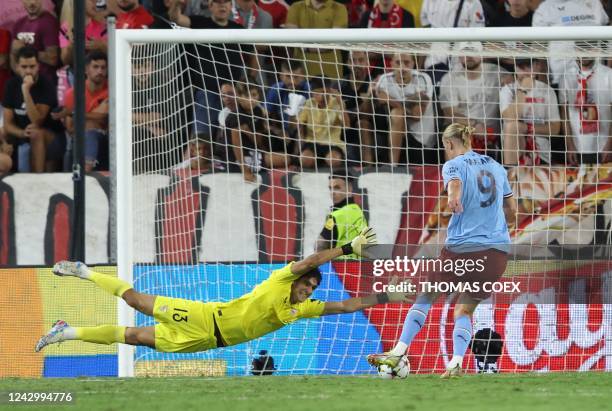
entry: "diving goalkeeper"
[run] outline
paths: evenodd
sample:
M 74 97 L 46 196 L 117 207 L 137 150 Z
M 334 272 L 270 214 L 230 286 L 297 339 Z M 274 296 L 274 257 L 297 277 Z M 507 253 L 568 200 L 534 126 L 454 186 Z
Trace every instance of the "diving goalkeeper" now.
M 341 247 L 320 251 L 300 261 L 291 263 L 280 269 L 273 271 L 268 279 L 257 285 L 251 292 L 228 302 L 204 302 L 144 294 L 133 289 L 131 285 L 119 279 L 92 271 L 84 263 L 64 261 L 54 264 L 53 273 L 59 276 L 72 276 L 91 281 L 104 290 L 123 299 L 130 306 L 142 313 L 155 318 L 157 325 L 145 327 L 131 327 L 108 325 L 93 327 L 72 327 L 62 320 L 56 322 L 47 334 L 38 341 L 34 351 L 39 351 L 48 345 L 68 340 L 78 340 L 100 344 L 120 343 L 154 348 L 158 351 L 185 353 L 202 351 L 239 344 L 262 336 L 302 318 L 310 318 L 333 314 L 350 313 L 379 304 L 405 302 L 409 296 L 403 293 L 380 293 L 358 298 L 352 298 L 339 302 L 323 302 L 309 298 L 321 281 L 319 266 L 337 257 L 354 253 L 360 256 L 366 245 L 375 243 L 376 237 L 372 230 L 366 227 L 352 242 Z

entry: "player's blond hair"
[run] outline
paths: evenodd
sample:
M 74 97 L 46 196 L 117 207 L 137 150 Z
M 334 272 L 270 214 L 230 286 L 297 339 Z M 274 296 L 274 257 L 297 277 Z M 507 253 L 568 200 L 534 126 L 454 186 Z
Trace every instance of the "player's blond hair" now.
M 454 139 L 458 140 L 462 142 L 465 148 L 470 149 L 471 147 L 471 138 L 475 128 L 469 126 L 458 123 L 453 123 L 446 128 L 442 136 L 443 140 L 447 140 Z

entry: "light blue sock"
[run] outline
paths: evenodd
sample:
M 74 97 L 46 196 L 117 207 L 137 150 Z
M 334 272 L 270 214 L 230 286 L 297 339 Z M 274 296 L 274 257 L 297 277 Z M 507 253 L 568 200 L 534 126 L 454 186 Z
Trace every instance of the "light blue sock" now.
M 466 315 L 463 315 L 455 319 L 455 323 L 452 336 L 453 336 L 453 355 L 463 358 L 467 349 L 470 344 L 472 336 L 472 322 L 470 316 Z
M 391 352 L 392 355 L 404 355 L 407 348 L 418 333 L 424 324 L 428 314 L 428 312 L 432 304 L 428 297 L 425 295 L 419 295 L 406 316 L 403 327 L 401 336 L 399 341 Z

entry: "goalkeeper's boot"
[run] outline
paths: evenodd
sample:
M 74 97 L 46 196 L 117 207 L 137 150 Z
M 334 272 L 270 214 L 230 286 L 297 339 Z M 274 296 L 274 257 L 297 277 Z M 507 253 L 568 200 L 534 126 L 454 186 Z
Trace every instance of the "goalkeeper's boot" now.
M 463 370 L 459 364 L 456 364 L 455 366 L 451 368 L 447 368 L 446 370 L 441 376 L 442 379 L 447 379 L 460 377 L 463 373 Z
M 47 334 L 40 338 L 36 345 L 35 350 L 37 352 L 41 351 L 46 346 L 64 341 L 64 332 L 69 326 L 66 322 L 62 320 L 57 320 Z
M 382 365 L 387 365 L 391 367 L 391 368 L 395 368 L 399 362 L 402 356 L 392 355 L 388 353 L 384 353 L 382 354 L 371 354 L 367 356 L 367 360 L 369 364 L 375 367 Z
M 56 263 L 52 270 L 55 275 L 62 276 L 72 276 L 77 277 L 83 279 L 87 279 L 88 267 L 84 263 L 80 262 L 75 262 L 63 260 Z

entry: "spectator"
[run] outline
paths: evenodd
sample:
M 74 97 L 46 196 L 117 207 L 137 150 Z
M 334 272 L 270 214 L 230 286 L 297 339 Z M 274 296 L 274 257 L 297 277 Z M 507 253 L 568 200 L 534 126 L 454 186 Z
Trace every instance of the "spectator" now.
M 12 158 L 13 152 L 13 146 L 7 143 L 5 138 L 3 129 L 0 127 L 0 173 L 6 173 L 11 171 L 13 164 Z
M 224 128 L 226 125 L 226 120 L 229 115 L 237 112 L 237 104 L 234 86 L 230 83 L 223 83 L 220 90 L 222 104 L 222 108 L 219 113 L 218 120 L 219 125 Z
M 309 97 L 310 85 L 305 76 L 305 69 L 302 61 L 290 59 L 282 61 L 279 76 L 280 80 L 271 87 L 268 92 L 266 98 L 266 107 L 270 116 L 283 122 L 283 127 L 290 133 L 296 131 L 291 129 L 291 125 L 295 125 L 294 121 L 289 120 L 298 113 L 289 116 L 290 94 L 302 96 L 304 101 Z
M 63 67 L 58 71 L 58 103 L 63 106 L 65 92 L 73 84 L 73 75 L 72 71 L 73 59 L 73 0 L 64 0 L 62 7 L 59 35 L 60 59 Z M 85 48 L 87 53 L 95 51 L 107 52 L 107 31 L 106 24 L 103 13 L 98 12 L 96 8 L 96 0 L 87 0 L 85 4 L 86 18 L 85 34 L 86 38 Z
M 118 4 L 118 0 L 106 0 L 106 8 L 102 7 L 99 9 L 102 14 L 108 15 L 112 15 L 117 16 L 123 12 L 121 8 Z M 147 0 L 143 0 L 143 5 L 144 5 Z
M 272 18 L 274 28 L 279 28 L 284 27 L 286 21 L 287 15 L 289 9 L 289 5 L 283 0 L 259 0 L 258 4 L 260 8 L 264 10 L 270 14 Z
M 248 29 L 257 28 L 262 28 L 266 29 L 273 28 L 273 21 L 271 15 L 256 4 L 255 0 L 233 0 L 232 7 L 232 20 L 235 22 Z
M 346 157 L 344 151 L 338 146 L 333 145 L 325 155 L 324 160 L 326 166 L 333 170 L 338 169 L 342 169 L 347 167 L 346 161 Z
M 500 27 L 531 26 L 533 12 L 543 0 L 480 0 L 482 6 L 485 14 L 486 23 L 487 27 L 495 26 Z
M 507 0 L 508 7 L 502 11 L 492 23 L 493 26 L 504 27 L 515 27 L 532 26 L 533 11 L 530 7 L 531 0 Z
M 272 16 L 267 12 L 258 6 L 255 0 L 232 0 L 231 19 L 236 23 L 247 29 L 273 29 L 273 24 Z M 265 58 L 274 54 L 274 48 L 264 45 L 258 45 L 254 48 L 259 52 L 248 57 L 251 61 L 250 65 L 256 68 L 268 66 L 269 60 Z M 261 85 L 269 83 L 266 78 L 268 74 L 264 71 L 249 69 L 246 75 L 251 81 L 255 81 Z
M 424 27 L 441 28 L 464 27 L 485 27 L 484 11 L 479 0 L 449 0 L 445 1 L 431 0 L 424 0 L 421 12 L 421 23 Z M 449 64 L 447 52 L 449 48 L 449 43 L 433 43 L 430 50 L 431 52 L 423 64 L 426 69 L 431 68 L 435 85 L 439 82 L 441 78 L 448 70 Z
M 210 137 L 204 134 L 200 134 L 189 141 L 183 155 L 184 160 L 175 167 L 175 170 L 188 170 L 199 174 L 211 173 L 215 171 L 225 171 L 225 166 L 220 162 L 214 158 L 212 149 L 213 143 Z
M 533 26 L 557 26 L 561 27 L 574 26 L 603 26 L 608 24 L 609 19 L 600 1 L 596 0 L 585 1 L 579 0 L 546 0 L 535 10 L 532 22 Z M 559 57 L 573 53 L 573 42 L 554 42 L 549 45 L 551 57 L 549 62 L 553 84 L 560 84 L 563 74 L 569 72 L 574 68 L 575 60 Z
M 39 74 L 38 51 L 32 47 L 26 46 L 17 51 L 16 58 L 16 66 L 17 76 L 13 77 L 7 82 L 3 101 L 4 113 L 4 132 L 9 141 L 18 147 L 15 154 L 20 158 L 17 162 L 17 170 L 23 172 L 34 172 L 55 171 L 53 161 L 60 159 L 64 151 L 61 139 L 45 127 L 47 122 L 50 109 L 56 105 L 55 92 L 54 86 L 44 77 Z M 28 150 L 32 159 L 27 159 Z M 48 147 L 52 155 L 47 156 Z
M 573 76 L 564 76 L 564 81 L 560 90 L 560 98 L 564 112 L 566 139 L 566 150 L 569 164 L 594 164 L 612 162 L 612 141 L 610 125 L 612 118 L 612 93 L 612 69 L 603 64 L 593 57 L 582 57 L 577 60 L 578 72 Z
M 0 100 L 4 97 L 4 92 L 5 84 L 11 76 L 10 61 L 10 48 L 11 42 L 10 37 L 10 33 L 8 30 L 0 29 Z M 0 129 L 1 127 L 2 111 L 2 107 L 0 103 Z
M 213 146 L 213 153 L 226 162 L 232 156 L 231 143 L 231 132 L 227 127 L 227 118 L 233 113 L 238 113 L 238 105 L 235 90 L 232 83 L 225 83 L 221 85 L 220 93 L 221 99 L 221 111 L 219 111 L 218 119 L 219 129 L 217 133 L 214 137 Z
M 349 69 L 340 86 L 342 96 L 349 119 L 349 125 L 345 132 L 345 138 L 347 145 L 347 156 L 350 161 L 355 160 L 365 165 L 372 164 L 374 160 L 373 127 L 371 89 L 372 77 L 371 73 L 372 69 L 366 51 L 352 50 L 349 56 Z
M 244 28 L 230 19 L 231 7 L 231 0 L 209 0 L 209 10 L 212 12 L 210 18 L 198 15 L 185 15 L 180 0 L 170 0 L 170 5 L 168 13 L 171 20 L 180 26 L 197 29 L 217 29 L 221 28 L 225 29 Z
M 57 18 L 50 13 L 44 10 L 42 6 L 42 0 L 22 0 L 27 15 L 17 21 L 13 27 L 12 32 L 12 37 L 11 52 L 13 69 L 16 73 L 17 55 L 18 50 L 27 45 L 32 46 L 38 53 L 37 57 L 40 67 L 40 73 L 55 84 L 56 80 L 55 70 L 59 62 L 58 43 L 58 32 L 59 30 Z
M 408 11 L 402 8 L 393 0 L 380 0 L 374 6 L 369 13 L 364 13 L 360 26 L 364 28 L 415 28 L 415 20 L 413 15 Z
M 484 27 L 484 14 L 480 0 L 449 0 L 442 2 L 435 0 L 423 0 L 420 18 L 423 27 L 443 28 L 462 27 Z M 458 6 L 462 6 L 460 10 Z
M 159 146 L 165 138 L 167 131 L 162 122 L 163 110 L 157 101 L 153 101 L 151 90 L 157 84 L 155 73 L 155 64 L 152 59 L 144 58 L 134 59 L 132 68 L 133 84 L 133 113 L 132 117 L 133 129 L 133 173 L 138 174 L 147 172 L 154 169 L 155 157 L 162 151 Z
M 601 0 L 605 10 L 608 16 L 610 16 L 612 13 L 612 0 Z
M 333 0 L 301 0 L 292 4 L 289 9 L 285 26 L 287 28 L 348 28 L 348 16 L 346 7 L 340 3 Z M 299 48 L 295 50 L 294 57 L 299 60 L 306 61 L 306 73 L 308 77 L 315 76 L 324 76 L 330 78 L 338 79 L 342 77 L 342 55 L 340 50 L 331 50 L 305 49 Z
M 209 8 L 209 4 L 208 0 L 188 0 L 185 12 L 186 15 L 192 15 L 196 16 L 210 17 L 211 14 Z
M 418 28 L 422 27 L 421 18 L 421 12 L 424 0 L 396 0 L 398 5 L 408 12 L 414 17 L 415 21 L 415 27 Z
M 494 26 L 504 27 L 527 26 L 532 26 L 533 13 L 542 0 L 508 0 L 507 5 L 493 22 Z M 501 66 L 510 71 L 514 71 L 514 58 L 510 57 L 501 57 L 498 62 Z M 548 70 L 546 67 L 546 70 L 538 75 L 537 80 L 548 82 Z
M 286 141 L 281 129 L 271 129 L 267 120 L 267 114 L 261 105 L 262 93 L 258 85 L 239 82 L 234 86 L 238 102 L 238 112 L 230 114 L 226 121 L 227 127 L 231 129 L 231 142 L 235 160 L 241 168 L 246 181 L 256 182 L 255 174 L 262 169 L 285 168 L 289 166 L 289 159 L 288 154 L 291 150 Z
M 462 69 L 453 69 L 443 77 L 440 84 L 439 103 L 444 115 L 444 127 L 452 123 L 458 123 L 471 126 L 475 129 L 472 138 L 472 148 L 481 154 L 486 154 L 496 158 L 495 153 L 499 148 L 500 119 L 499 106 L 499 91 L 503 83 L 507 83 L 511 81 L 509 72 L 494 64 L 484 63 L 481 56 L 473 54 L 483 52 L 483 45 L 479 42 L 460 42 L 455 49 L 462 54 L 460 58 Z
M 245 61 L 252 67 L 257 66 L 253 58 L 252 47 L 243 45 L 227 44 L 222 47 L 215 45 L 199 44 L 192 49 L 189 64 L 192 67 L 202 68 L 202 75 L 197 75 L 192 78 L 192 84 L 196 86 L 195 102 L 196 132 L 214 136 L 219 133 L 217 120 L 221 109 L 221 102 L 219 90 L 220 84 L 245 77 Z M 193 15 L 189 16 L 184 15 L 176 0 L 170 7 L 169 15 L 174 22 L 182 26 L 197 29 L 241 29 L 245 27 L 230 20 L 231 6 L 230 0 L 209 0 L 210 18 L 206 17 Z M 203 70 L 205 64 L 208 70 Z M 244 59 L 242 52 L 246 54 Z
M 415 28 L 415 20 L 413 15 L 398 5 L 395 0 L 380 0 L 374 5 L 370 11 L 366 12 L 360 22 L 359 27 L 366 28 Z M 370 53 L 370 62 L 373 66 L 386 68 L 390 67 L 391 61 L 390 55 Z
M 10 31 L 11 31 L 16 21 L 27 15 L 27 11 L 24 9 L 22 0 L 2 0 L 0 9 L 2 10 L 0 17 L 0 26 Z M 42 8 L 54 14 L 58 2 L 51 0 L 42 0 Z
M 317 241 L 315 248 L 317 252 L 327 249 L 336 247 L 340 247 L 348 243 L 365 228 L 367 228 L 368 224 L 364 212 L 357 203 L 354 196 L 355 185 L 355 179 L 348 174 L 346 170 L 334 170 L 329 179 L 329 189 L 332 202 L 332 208 L 326 219 L 326 221 Z M 355 259 L 360 257 L 351 254 L 342 257 L 341 259 Z
M 511 84 L 504 86 L 500 91 L 500 110 L 503 121 L 502 141 L 503 159 L 503 165 L 531 165 L 550 164 L 551 158 L 550 137 L 560 132 L 560 119 L 558 101 L 556 95 L 551 87 L 545 83 L 535 79 L 533 63 L 530 59 L 517 59 L 516 80 Z
M 479 0 L 484 11 L 485 23 L 486 27 L 494 26 L 496 21 L 499 19 L 507 7 L 508 0 Z
M 188 7 L 188 0 L 154 0 L 152 6 L 151 13 L 154 19 L 154 21 L 149 28 L 154 29 L 172 29 L 172 23 L 171 19 L 169 15 L 169 11 L 175 2 L 177 3 L 177 7 L 185 14 Z
M 85 142 L 84 146 L 85 156 L 85 171 L 90 172 L 99 164 L 101 159 L 106 160 L 108 156 L 108 125 L 109 93 L 107 79 L 107 55 L 100 51 L 93 51 L 87 55 L 85 62 L 86 66 L 85 109 Z M 67 91 L 64 104 L 66 111 L 70 113 L 74 110 L 74 88 Z M 73 118 L 70 114 L 66 119 L 66 128 L 74 136 Z M 107 169 L 108 165 L 103 163 L 101 169 Z
M 5 85 L 11 76 L 10 59 L 11 36 L 9 30 L 0 29 L 0 173 L 7 172 L 11 170 L 13 163 L 11 158 L 13 151 L 13 147 L 6 142 L 6 138 L 3 131 L 3 112 L 2 101 L 4 94 Z
M 389 116 L 389 134 L 390 162 L 393 166 L 407 162 L 411 164 L 437 163 L 435 124 L 433 102 L 433 85 L 429 76 L 414 69 L 415 65 L 414 55 L 397 53 L 393 56 L 392 63 L 393 71 L 382 75 L 378 81 L 374 90 L 377 106 L 382 111 L 386 111 Z
M 96 10 L 96 0 L 87 0 L 85 4 L 86 19 L 85 32 L 86 40 L 85 47 L 87 53 L 95 51 L 107 52 L 107 32 L 106 23 L 104 15 Z M 62 8 L 62 20 L 59 32 L 59 41 L 61 61 L 63 65 L 72 66 L 73 62 L 73 0 L 64 0 Z
M 370 11 L 372 0 L 339 0 L 340 3 L 344 4 L 347 10 L 348 20 L 348 28 L 360 28 L 361 21 L 363 20 L 365 14 L 366 14 Z
M 145 29 L 152 25 L 154 21 L 154 19 L 148 11 L 141 5 L 139 5 L 138 0 L 116 0 L 117 5 L 121 10 L 117 17 L 116 24 L 116 29 Z
M 181 88 L 182 80 L 173 76 L 172 71 L 160 70 L 156 65 L 157 60 L 149 56 L 133 59 L 132 77 L 133 81 L 133 113 L 132 117 L 133 127 L 133 166 L 134 174 L 173 168 L 178 162 L 182 161 L 182 150 L 188 139 L 189 131 L 186 125 L 180 128 L 176 125 L 185 124 L 185 119 L 189 118 L 192 105 L 189 99 L 190 90 Z M 177 90 L 175 94 L 163 96 L 158 91 L 160 83 Z M 141 51 L 137 49 L 133 52 L 137 57 Z
M 325 164 L 332 168 L 342 167 L 342 160 L 345 156 L 346 150 L 345 143 L 342 139 L 345 127 L 349 124 L 348 115 L 345 111 L 343 101 L 338 89 L 322 78 L 313 78 L 311 82 L 311 98 L 307 100 L 297 116 L 301 146 L 301 159 L 303 168 L 315 168 L 318 164 L 322 165 L 327 154 L 334 146 L 342 152 L 342 156 L 336 155 L 329 157 L 332 161 Z

